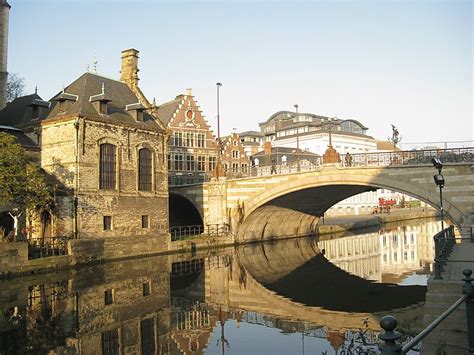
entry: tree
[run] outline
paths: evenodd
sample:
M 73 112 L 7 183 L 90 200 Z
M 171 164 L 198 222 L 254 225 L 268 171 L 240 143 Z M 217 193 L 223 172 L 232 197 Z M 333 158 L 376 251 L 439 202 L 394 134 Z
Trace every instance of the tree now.
M 11 73 L 8 75 L 8 79 L 6 91 L 6 99 L 7 103 L 12 101 L 18 97 L 23 95 L 24 93 L 24 89 L 25 85 L 24 82 L 24 78 L 20 77 L 17 73 Z
M 12 203 L 21 209 L 27 209 L 34 210 L 41 213 L 53 208 L 53 202 L 51 188 L 47 183 L 46 174 L 38 165 L 28 161 L 24 150 L 20 145 L 15 142 L 15 137 L 6 133 L 0 132 L 0 204 Z

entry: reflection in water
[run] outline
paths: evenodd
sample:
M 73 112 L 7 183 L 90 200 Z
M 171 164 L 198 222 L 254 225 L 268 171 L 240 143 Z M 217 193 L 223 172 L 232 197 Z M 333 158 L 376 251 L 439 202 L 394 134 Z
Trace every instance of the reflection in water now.
M 168 256 L 122 261 L 66 272 L 6 280 L 1 283 L 0 354 L 254 354 L 332 353 L 360 349 L 376 349 L 378 322 L 381 315 L 389 310 L 401 321 L 401 327 L 411 333 L 419 330 L 422 308 L 418 303 L 424 298 L 424 275 L 430 271 L 432 257 L 432 235 L 441 227 L 435 222 L 422 222 L 359 235 L 296 239 L 265 244 L 257 244 L 199 254 L 194 257 Z

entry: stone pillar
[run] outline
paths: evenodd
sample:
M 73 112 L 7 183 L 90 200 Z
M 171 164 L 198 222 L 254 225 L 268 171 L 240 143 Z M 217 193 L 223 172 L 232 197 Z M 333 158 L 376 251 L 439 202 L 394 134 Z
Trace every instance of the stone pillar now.
M 227 201 L 226 178 L 224 177 L 219 178 L 213 178 L 208 184 L 208 212 L 206 217 L 205 215 L 205 225 L 220 225 L 225 224 L 230 222 L 227 215 Z
M 139 69 L 138 68 L 138 57 L 139 51 L 133 48 L 131 49 L 123 50 L 121 56 L 122 61 L 121 66 L 121 81 L 126 83 L 132 90 L 138 86 L 138 80 L 139 82 L 138 73 Z
M 8 33 L 9 11 L 11 7 L 6 0 L 0 0 L 0 109 L 4 108 L 6 104 L 6 92 L 8 77 L 7 67 L 8 45 Z

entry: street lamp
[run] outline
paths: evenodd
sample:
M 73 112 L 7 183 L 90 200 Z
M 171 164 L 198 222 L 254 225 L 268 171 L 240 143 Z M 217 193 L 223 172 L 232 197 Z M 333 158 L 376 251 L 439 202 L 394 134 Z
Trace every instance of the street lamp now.
M 301 168 L 300 166 L 300 162 L 299 143 L 299 128 L 297 124 L 296 127 L 296 141 L 297 147 L 296 151 L 297 159 L 297 172 L 300 172 Z M 296 123 L 298 123 L 298 104 L 296 104 L 294 105 L 295 111 Z
M 434 179 L 436 186 L 439 186 L 440 202 L 441 224 L 442 229 L 444 232 L 444 210 L 443 206 L 442 189 L 443 188 L 445 183 L 444 176 L 441 174 L 443 166 L 442 162 L 438 157 L 434 157 L 431 161 L 434 167 L 438 170 L 438 174 L 434 175 Z
M 221 174 L 221 151 L 220 130 L 220 121 L 219 100 L 219 90 L 222 85 L 222 83 L 218 82 L 216 83 L 217 93 L 217 136 L 218 142 L 217 147 L 218 145 L 218 151 L 216 169 L 216 177 L 219 178 Z

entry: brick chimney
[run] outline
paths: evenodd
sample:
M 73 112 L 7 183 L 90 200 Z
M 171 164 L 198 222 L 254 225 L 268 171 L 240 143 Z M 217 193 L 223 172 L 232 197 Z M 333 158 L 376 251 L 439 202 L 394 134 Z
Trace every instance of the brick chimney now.
M 265 141 L 264 144 L 264 149 L 265 155 L 271 155 L 272 149 L 271 141 Z
M 4 108 L 6 104 L 6 92 L 8 77 L 7 67 L 8 45 L 8 30 L 9 14 L 10 6 L 6 0 L 0 0 L 0 109 Z
M 138 74 L 139 71 L 138 66 L 139 51 L 133 48 L 131 49 L 123 50 L 121 53 L 121 57 L 122 61 L 121 66 L 121 76 L 120 80 L 128 85 L 132 89 L 137 87 L 139 79 Z

